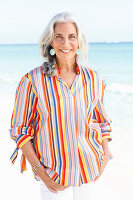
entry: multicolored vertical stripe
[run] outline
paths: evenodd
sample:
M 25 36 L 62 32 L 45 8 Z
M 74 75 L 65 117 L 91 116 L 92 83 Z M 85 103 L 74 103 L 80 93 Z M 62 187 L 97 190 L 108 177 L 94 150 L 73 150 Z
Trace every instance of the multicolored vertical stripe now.
M 105 112 L 103 104 L 104 87 L 105 85 L 99 73 L 88 68 L 89 67 L 84 67 L 77 64 L 77 73 L 71 87 L 68 87 L 67 83 L 61 78 L 58 69 L 56 75 L 49 77 L 44 74 L 41 66 L 34 69 L 25 75 L 21 80 L 16 91 L 16 95 L 13 113 L 12 112 L 10 135 L 12 139 L 16 141 L 17 148 L 11 157 L 12 162 L 14 163 L 17 157 L 18 149 L 22 147 L 26 142 L 32 139 L 34 148 L 37 155 L 41 162 L 46 166 L 45 170 L 50 177 L 56 182 L 62 185 L 69 186 L 80 186 L 81 184 L 91 182 L 97 175 L 99 173 L 103 158 L 103 152 L 101 142 L 105 139 L 111 140 L 110 131 L 111 133 L 110 121 Z M 21 167 L 21 171 L 26 170 L 25 163 L 25 158 L 22 154 Z M 36 174 L 33 175 L 37 178 Z

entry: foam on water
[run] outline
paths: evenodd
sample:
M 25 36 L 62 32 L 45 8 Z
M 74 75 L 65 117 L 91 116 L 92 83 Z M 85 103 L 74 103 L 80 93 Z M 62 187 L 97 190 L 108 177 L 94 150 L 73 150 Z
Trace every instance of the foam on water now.
M 10 73 L 5 73 L 3 74 L 4 73 L 0 74 L 0 83 L 3 84 L 14 83 L 14 82 L 19 80 L 19 78 L 17 73 L 17 71 L 15 75 L 15 73 L 11 74 L 12 73 L 8 74 Z
M 132 94 L 133 96 L 133 85 L 129 85 L 118 83 L 114 83 L 110 84 L 110 85 L 106 87 L 106 90 L 117 93 L 118 94 L 127 94 L 131 95 Z

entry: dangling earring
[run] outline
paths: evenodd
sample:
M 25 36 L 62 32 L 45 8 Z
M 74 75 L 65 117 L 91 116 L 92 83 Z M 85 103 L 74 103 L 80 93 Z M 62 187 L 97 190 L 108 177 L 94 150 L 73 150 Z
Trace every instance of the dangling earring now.
M 52 47 L 52 49 L 50 49 L 50 55 L 53 55 L 51 56 L 55 55 L 55 51 Z
M 76 52 L 77 55 L 80 55 L 81 54 L 81 50 L 78 48 Z

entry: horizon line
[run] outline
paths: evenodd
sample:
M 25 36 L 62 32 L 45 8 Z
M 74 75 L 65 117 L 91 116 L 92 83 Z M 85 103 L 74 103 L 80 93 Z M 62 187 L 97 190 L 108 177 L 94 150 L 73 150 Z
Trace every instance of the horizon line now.
M 108 44 L 115 43 L 113 44 L 122 43 L 133 43 L 133 41 L 112 41 L 106 40 L 108 41 L 94 41 L 88 42 L 88 44 L 93 43 L 104 43 Z M 38 45 L 38 43 L 0 43 L 0 45 Z

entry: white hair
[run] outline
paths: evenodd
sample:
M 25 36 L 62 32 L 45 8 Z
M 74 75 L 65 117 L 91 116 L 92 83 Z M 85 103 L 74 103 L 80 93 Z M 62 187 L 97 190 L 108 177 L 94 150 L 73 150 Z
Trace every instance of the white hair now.
M 77 19 L 71 13 L 65 12 L 63 12 L 56 15 L 52 18 L 47 26 L 44 31 L 40 38 L 39 43 L 39 47 L 41 55 L 41 56 L 47 60 L 47 62 L 44 62 L 43 67 L 45 74 L 49 75 L 47 76 L 52 76 L 55 71 L 55 67 L 54 67 L 56 60 L 56 55 L 52 56 L 51 56 L 49 52 L 52 47 L 51 44 L 52 41 L 54 36 L 54 28 L 57 23 L 59 23 L 70 22 L 74 24 L 76 28 L 78 36 L 79 48 L 81 52 L 81 55 L 76 55 L 76 61 L 79 62 L 83 63 L 88 62 L 88 43 L 85 36 L 82 31 L 79 23 Z

